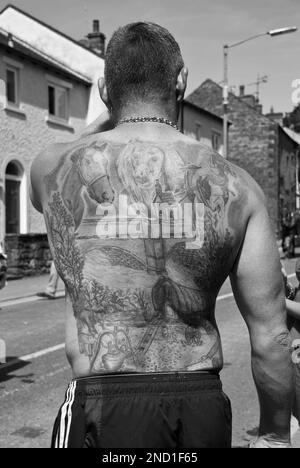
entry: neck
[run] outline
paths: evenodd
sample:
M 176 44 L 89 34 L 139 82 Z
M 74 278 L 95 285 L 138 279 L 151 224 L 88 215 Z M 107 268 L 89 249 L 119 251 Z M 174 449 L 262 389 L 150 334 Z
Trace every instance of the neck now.
M 175 123 L 177 122 L 178 114 L 176 106 L 172 105 L 161 106 L 147 103 L 140 102 L 138 103 L 130 104 L 125 106 L 117 112 L 113 112 L 112 116 L 114 121 L 117 122 L 121 120 L 126 119 L 133 117 L 158 117 L 164 118 L 171 121 Z

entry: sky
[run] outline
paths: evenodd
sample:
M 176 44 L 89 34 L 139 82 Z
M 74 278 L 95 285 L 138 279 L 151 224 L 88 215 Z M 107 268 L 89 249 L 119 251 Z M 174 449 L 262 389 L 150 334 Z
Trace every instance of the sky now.
M 299 31 L 293 34 L 272 38 L 268 36 L 262 37 L 229 51 L 229 81 L 231 86 L 247 85 L 256 81 L 258 75 L 268 75 L 268 83 L 261 85 L 260 98 L 266 113 L 273 105 L 275 111 L 289 112 L 294 106 L 292 99 L 292 82 L 300 78 L 300 0 L 158 0 L 15 0 L 10 2 L 75 39 L 79 39 L 91 32 L 93 19 L 99 19 L 101 30 L 106 35 L 108 40 L 115 29 L 124 24 L 138 20 L 153 21 L 169 29 L 180 45 L 185 62 L 189 70 L 189 82 L 187 92 L 190 93 L 208 77 L 220 83 L 223 78 L 223 46 L 269 30 L 289 26 L 299 26 Z M 255 91 L 255 86 L 246 86 L 246 91 L 250 93 Z M 0 0 L 1 10 L 9 2 Z

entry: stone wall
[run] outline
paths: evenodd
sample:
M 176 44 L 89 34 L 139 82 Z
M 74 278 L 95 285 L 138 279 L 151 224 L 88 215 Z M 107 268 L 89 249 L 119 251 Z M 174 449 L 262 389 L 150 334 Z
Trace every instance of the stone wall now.
M 269 214 L 276 230 L 277 226 L 279 194 L 278 186 L 279 182 L 278 173 L 278 125 L 269 119 L 259 114 L 256 110 L 236 98 L 231 104 L 229 114 L 229 119 L 233 122 L 229 131 L 229 154 L 228 159 L 232 162 L 245 170 L 253 177 L 263 190 L 266 196 Z
M 279 166 L 280 188 L 280 196 L 279 217 L 281 217 L 284 211 L 293 212 L 296 210 L 296 185 L 297 177 L 296 173 L 297 167 L 298 148 L 283 130 L 280 128 L 279 137 Z
M 231 123 L 229 131 L 229 146 L 228 159 L 235 164 L 244 169 L 253 177 L 263 190 L 266 196 L 268 209 L 275 231 L 279 231 L 281 203 L 293 210 L 295 206 L 296 195 L 295 191 L 296 171 L 296 161 L 297 145 L 292 139 L 288 137 L 277 123 L 262 114 L 238 97 L 230 93 L 229 97 L 228 116 Z M 222 88 L 211 80 L 207 80 L 186 99 L 196 104 L 201 105 L 206 109 L 219 115 L 223 116 Z
M 24 235 L 8 235 L 5 239 L 5 251 L 8 257 L 8 276 L 30 276 L 37 275 L 48 272 L 51 264 L 51 256 L 47 236 L 46 234 L 28 234 Z

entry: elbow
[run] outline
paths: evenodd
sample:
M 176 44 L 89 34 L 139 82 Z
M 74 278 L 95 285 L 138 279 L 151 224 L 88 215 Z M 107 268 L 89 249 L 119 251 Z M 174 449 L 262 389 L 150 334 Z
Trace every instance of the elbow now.
M 272 357 L 274 358 L 283 356 L 290 353 L 292 348 L 292 340 L 289 332 L 286 327 L 282 327 L 275 330 L 265 330 L 258 333 L 251 337 L 251 344 L 252 356 L 265 358 L 266 357 L 270 358 Z

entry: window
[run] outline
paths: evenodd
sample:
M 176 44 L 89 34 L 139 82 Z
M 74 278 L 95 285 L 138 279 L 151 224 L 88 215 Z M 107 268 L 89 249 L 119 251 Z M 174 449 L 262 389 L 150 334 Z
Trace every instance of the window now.
M 198 123 L 196 123 L 196 139 L 197 141 L 201 141 L 202 135 L 202 125 Z
M 51 125 L 58 126 L 69 130 L 74 131 L 74 130 L 70 123 L 70 99 L 72 95 L 71 90 L 74 88 L 71 82 L 64 80 L 59 77 L 54 75 L 50 75 L 46 74 L 47 86 L 46 90 L 48 95 L 48 114 L 45 120 Z
M 221 146 L 221 133 L 220 133 L 216 131 L 212 131 L 212 147 L 215 151 L 219 151 Z
M 49 115 L 62 120 L 68 120 L 69 116 L 68 103 L 68 89 L 61 86 L 49 84 L 48 87 L 48 105 Z
M 26 182 L 24 179 L 24 169 L 18 162 L 10 162 L 7 166 L 5 176 L 5 201 L 6 223 L 6 234 L 19 234 L 22 230 L 22 217 L 24 217 L 26 210 L 24 203 L 26 203 L 26 194 L 24 191 L 24 185 Z
M 8 104 L 17 106 L 19 105 L 18 92 L 18 70 L 11 67 L 7 67 L 6 72 L 6 96 L 7 102 Z
M 4 107 L 5 110 L 12 113 L 10 116 L 14 114 L 18 114 L 26 117 L 21 101 L 22 96 L 21 92 L 22 86 L 22 70 L 24 67 L 23 63 L 15 60 L 10 57 L 3 56 L 3 61 L 5 65 L 4 73 L 5 87 L 5 95 L 6 101 Z

